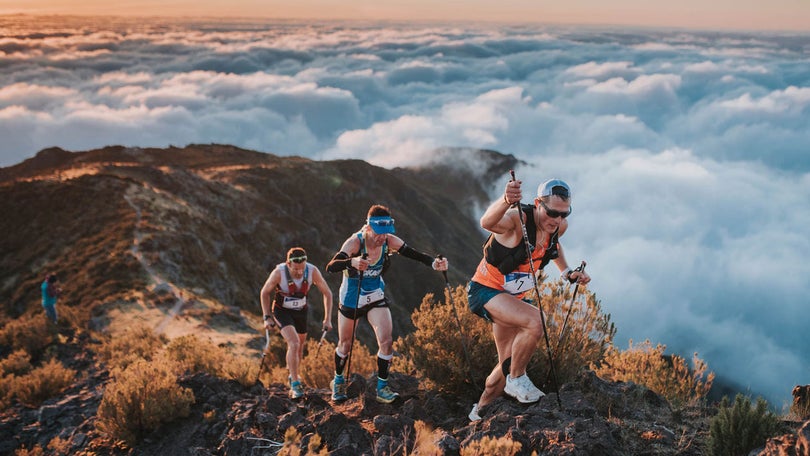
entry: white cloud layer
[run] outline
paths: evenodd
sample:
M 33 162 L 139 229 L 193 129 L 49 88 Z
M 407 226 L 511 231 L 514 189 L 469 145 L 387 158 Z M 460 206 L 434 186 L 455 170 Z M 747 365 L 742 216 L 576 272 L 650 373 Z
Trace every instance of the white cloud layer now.
M 0 16 L 0 166 L 10 166 L 51 145 L 79 151 L 115 144 L 147 147 L 217 142 L 285 155 L 300 155 L 320 159 L 357 157 L 388 168 L 428 161 L 437 146 L 488 148 L 515 155 L 532 165 L 517 171 L 529 187 L 553 175 L 570 181 L 575 191 L 571 228 L 563 241 L 572 265 L 587 258 L 595 291 L 619 328 L 618 341 L 652 339 L 687 357 L 697 350 L 712 369 L 782 405 L 794 384 L 810 382 L 810 340 L 805 305 L 810 294 L 810 148 L 810 35 L 647 31 L 546 27 L 266 23 L 241 21 L 231 23 L 102 19 L 59 23 L 47 18 Z

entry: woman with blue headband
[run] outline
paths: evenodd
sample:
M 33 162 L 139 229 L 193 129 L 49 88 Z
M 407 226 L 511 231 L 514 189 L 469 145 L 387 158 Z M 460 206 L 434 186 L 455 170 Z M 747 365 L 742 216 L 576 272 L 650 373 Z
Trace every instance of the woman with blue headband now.
M 388 386 L 389 367 L 393 356 L 392 341 L 392 319 L 382 274 L 386 268 L 389 254 L 395 253 L 420 262 L 439 271 L 447 270 L 448 264 L 446 258 L 439 259 L 413 249 L 395 234 L 394 220 L 388 208 L 381 205 L 374 205 L 368 211 L 366 223 L 360 230 L 349 237 L 326 267 L 327 272 L 344 272 L 339 294 L 338 330 L 339 338 L 335 356 L 335 376 L 331 383 L 333 402 L 347 400 L 344 370 L 352 349 L 354 332 L 358 320 L 365 317 L 374 330 L 378 345 L 377 362 L 378 368 L 377 401 L 391 404 L 399 395 Z

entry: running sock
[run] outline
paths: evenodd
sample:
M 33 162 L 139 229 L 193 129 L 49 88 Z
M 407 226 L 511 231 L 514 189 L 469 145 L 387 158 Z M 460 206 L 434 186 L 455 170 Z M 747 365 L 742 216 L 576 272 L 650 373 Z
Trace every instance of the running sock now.
M 511 366 L 511 357 L 508 357 L 503 361 L 501 366 L 503 375 L 505 378 L 509 375 Z
M 335 352 L 335 375 L 343 375 L 344 370 L 347 358 L 336 349 Z
M 382 379 L 387 379 L 389 375 L 389 369 L 391 362 L 392 357 L 393 359 L 393 354 L 387 355 L 383 355 L 378 353 L 377 363 L 378 367 L 378 377 Z

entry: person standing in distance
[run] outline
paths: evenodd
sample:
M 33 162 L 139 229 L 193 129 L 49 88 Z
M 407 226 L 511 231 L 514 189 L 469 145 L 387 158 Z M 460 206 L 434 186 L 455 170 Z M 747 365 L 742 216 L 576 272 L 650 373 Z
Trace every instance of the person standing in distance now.
M 47 318 L 55 324 L 57 324 L 58 318 L 56 308 L 58 297 L 61 293 L 61 288 L 58 284 L 59 280 L 56 274 L 52 273 L 49 273 L 41 284 L 42 306 L 44 308 Z
M 368 211 L 365 225 L 345 241 L 338 252 L 325 268 L 329 272 L 344 272 L 339 294 L 340 302 L 338 317 L 339 340 L 335 355 L 335 376 L 331 383 L 333 402 L 347 400 L 344 373 L 347 357 L 352 349 L 353 334 L 357 320 L 365 317 L 374 330 L 378 345 L 377 361 L 378 373 L 376 401 L 383 403 L 392 403 L 399 395 L 388 386 L 389 367 L 393 356 L 392 341 L 392 319 L 382 275 L 387 266 L 389 253 L 395 252 L 405 257 L 418 261 L 439 271 L 447 271 L 448 261 L 444 258 L 435 258 L 412 248 L 395 235 L 394 221 L 388 208 L 381 205 L 373 205 Z
M 504 392 L 523 403 L 537 402 L 544 394 L 532 382 L 526 374 L 527 365 L 543 334 L 540 311 L 537 307 L 523 300 L 524 295 L 535 287 L 524 240 L 521 216 L 526 228 L 534 270 L 539 272 L 553 259 L 562 276 L 572 282 L 587 284 L 591 279 L 585 272 L 569 268 L 559 238 L 566 232 L 571 211 L 571 189 L 563 180 L 553 179 L 540 185 L 533 204 L 513 206 L 522 199 L 521 181 L 513 180 L 507 183 L 503 196 L 488 207 L 480 221 L 482 227 L 491 233 L 484 246 L 484 256 L 468 286 L 468 303 L 472 312 L 492 323 L 493 334 L 498 354 L 498 363 L 486 379 L 484 392 L 469 414 L 470 421 L 480 420 L 478 411 Z
M 269 329 L 277 325 L 287 344 L 286 361 L 290 379 L 290 395 L 294 400 L 302 397 L 304 393 L 300 378 L 299 368 L 302 361 L 307 329 L 307 295 L 310 289 L 310 283 L 314 284 L 323 295 L 324 315 L 322 326 L 323 331 L 332 330 L 331 315 L 333 299 L 331 290 L 318 268 L 307 261 L 306 251 L 300 247 L 293 247 L 287 253 L 286 262 L 278 264 L 270 274 L 261 291 L 260 296 L 265 328 Z M 275 296 L 271 301 L 271 295 L 275 291 Z

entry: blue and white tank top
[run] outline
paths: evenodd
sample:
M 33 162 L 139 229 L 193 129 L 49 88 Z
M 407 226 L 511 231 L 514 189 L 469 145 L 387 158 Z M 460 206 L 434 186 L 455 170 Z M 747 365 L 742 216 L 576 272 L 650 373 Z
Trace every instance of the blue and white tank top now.
M 339 291 L 340 304 L 348 308 L 363 307 L 381 301 L 385 298 L 384 293 L 385 284 L 382 277 L 382 273 L 385 263 L 388 250 L 387 239 L 381 249 L 381 253 L 379 259 L 368 267 L 363 273 L 363 277 L 361 285 L 360 295 L 358 298 L 358 290 L 359 272 L 353 268 L 344 270 L 343 279 Z M 362 235 L 362 231 L 355 234 L 361 242 L 361 254 L 366 253 L 365 242 Z

